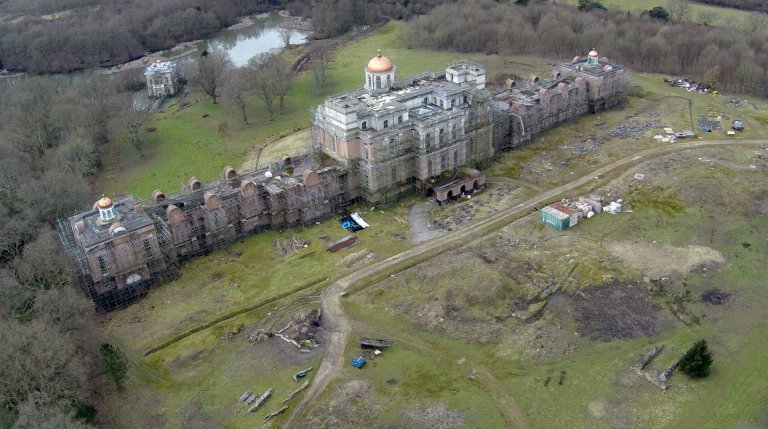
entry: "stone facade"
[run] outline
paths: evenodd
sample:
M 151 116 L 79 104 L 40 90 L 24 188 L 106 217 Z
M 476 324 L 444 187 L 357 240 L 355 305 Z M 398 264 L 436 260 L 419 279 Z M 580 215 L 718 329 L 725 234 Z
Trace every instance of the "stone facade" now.
M 144 74 L 146 80 L 148 95 L 155 98 L 160 98 L 176 94 L 179 90 L 179 76 L 175 62 L 170 61 L 162 62 L 158 61 L 152 64 L 145 69 Z
M 220 180 L 206 185 L 191 177 L 183 194 L 167 197 L 162 190 L 153 191 L 150 202 L 138 203 L 130 196 L 115 202 L 103 197 L 92 209 L 59 222 L 59 234 L 68 251 L 76 258 L 86 288 L 100 311 L 127 305 L 154 285 L 176 276 L 178 261 L 217 249 L 243 236 L 269 229 L 308 223 L 331 216 L 358 199 L 385 203 L 408 191 L 419 189 L 441 204 L 473 193 L 485 187 L 485 174 L 468 166 L 489 161 L 496 153 L 516 147 L 549 128 L 582 115 L 617 106 L 626 98 L 628 77 L 623 68 L 592 52 L 585 58 L 578 57 L 555 70 L 547 80 L 532 75 L 527 82 L 511 82 L 492 94 L 485 88 L 485 71 L 478 63 L 456 62 L 440 72 L 427 72 L 396 83 L 394 65 L 379 53 L 365 68 L 364 90 L 330 98 L 316 109 L 311 137 L 317 153 L 292 158 L 285 156 L 268 167 L 242 174 L 227 166 Z
M 316 110 L 313 124 L 315 145 L 325 153 L 358 172 L 365 198 L 372 202 L 389 200 L 411 190 L 421 188 L 431 178 L 464 165 L 471 165 L 493 157 L 491 95 L 485 88 L 485 71 L 481 65 L 468 62 L 459 62 L 449 65 L 443 72 L 419 74 L 399 83 L 394 80 L 394 65 L 379 53 L 365 69 L 365 89 L 329 99 Z M 380 87 L 381 73 L 386 75 L 387 88 Z

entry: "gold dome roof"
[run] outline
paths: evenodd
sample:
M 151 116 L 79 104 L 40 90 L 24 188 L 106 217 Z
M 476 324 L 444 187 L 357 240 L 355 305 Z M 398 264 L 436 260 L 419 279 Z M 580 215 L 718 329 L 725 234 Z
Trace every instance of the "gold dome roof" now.
M 367 68 L 369 72 L 386 72 L 392 70 L 393 66 L 391 61 L 386 57 L 382 56 L 380 49 L 376 56 L 371 59 L 368 64 Z
M 596 57 L 598 56 L 598 52 L 594 49 L 590 51 L 588 55 L 591 57 Z
M 114 204 L 113 203 L 111 199 L 107 197 L 103 197 L 95 203 L 98 208 L 105 209 L 110 207 Z

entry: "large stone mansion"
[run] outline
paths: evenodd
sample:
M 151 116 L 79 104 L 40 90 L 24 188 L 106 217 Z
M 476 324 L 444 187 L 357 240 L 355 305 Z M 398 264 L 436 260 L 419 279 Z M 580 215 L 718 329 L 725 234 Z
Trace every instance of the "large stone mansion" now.
M 394 64 L 379 52 L 364 68 L 363 89 L 329 99 L 317 107 L 312 126 L 312 143 L 316 151 L 298 157 L 284 157 L 267 167 L 243 173 L 226 166 L 219 181 L 205 185 L 193 176 L 179 195 L 168 196 L 161 190 L 154 191 L 149 201 L 140 201 L 130 196 L 112 200 L 105 197 L 96 202 L 92 209 L 60 221 L 58 231 L 66 249 L 76 260 L 84 285 L 100 311 L 127 305 L 152 287 L 178 275 L 178 261 L 217 249 L 240 237 L 268 229 L 313 222 L 333 215 L 357 200 L 385 203 L 417 189 L 441 204 L 485 187 L 485 174 L 472 168 L 490 160 L 498 153 L 519 146 L 543 131 L 570 119 L 616 106 L 625 99 L 629 79 L 623 68 L 601 57 L 594 51 L 559 66 L 548 77 L 531 76 L 525 83 L 508 80 L 504 87 L 491 92 L 487 87 L 484 66 L 466 61 L 451 63 L 444 71 L 424 73 L 398 81 Z

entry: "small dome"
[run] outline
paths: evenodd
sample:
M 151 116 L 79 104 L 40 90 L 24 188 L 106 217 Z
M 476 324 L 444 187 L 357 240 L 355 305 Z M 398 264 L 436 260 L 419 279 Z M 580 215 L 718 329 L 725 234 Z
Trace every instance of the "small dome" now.
M 591 57 L 596 57 L 598 56 L 598 52 L 594 49 L 590 51 L 588 55 Z
M 376 56 L 371 59 L 368 64 L 367 68 L 369 72 L 386 72 L 392 70 L 393 66 L 391 61 L 386 57 L 382 56 L 380 49 Z
M 98 208 L 105 209 L 110 207 L 114 204 L 113 203 L 111 199 L 107 197 L 103 197 L 95 203 Z

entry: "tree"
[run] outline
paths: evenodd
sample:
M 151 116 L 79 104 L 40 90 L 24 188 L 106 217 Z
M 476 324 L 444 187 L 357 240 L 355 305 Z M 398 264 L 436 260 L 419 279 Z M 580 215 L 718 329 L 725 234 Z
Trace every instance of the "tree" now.
M 285 49 L 291 48 L 290 47 L 290 42 L 293 35 L 293 30 L 289 28 L 283 26 L 279 26 L 281 27 L 278 27 L 278 34 L 283 43 Z
M 14 425 L 15 428 L 32 429 L 47 429 L 51 428 L 62 429 L 85 429 L 93 427 L 80 420 L 73 419 L 73 413 L 68 410 L 69 406 L 66 402 L 50 400 L 47 395 L 40 392 L 34 392 L 29 395 L 28 399 L 19 405 L 18 410 L 18 416 Z
M 217 47 L 210 51 L 203 51 L 197 62 L 196 78 L 197 82 L 203 90 L 212 100 L 216 105 L 218 96 L 217 91 L 228 70 L 234 66 L 228 52 L 221 48 Z
M 102 361 L 106 375 L 117 387 L 119 389 L 121 389 L 126 377 L 129 366 L 129 362 L 126 356 L 119 348 L 108 343 L 103 343 L 100 347 L 100 352 L 102 357 Z
M 280 107 L 282 110 L 284 97 L 286 96 L 289 89 L 292 78 L 292 73 L 287 62 L 278 53 L 273 53 L 265 52 L 250 59 L 248 65 L 251 72 L 250 74 L 253 87 L 257 95 L 264 103 L 270 114 L 270 119 L 274 118 L 274 102 L 275 98 L 279 98 Z
M 712 357 L 708 349 L 706 340 L 702 339 L 694 344 L 684 355 L 679 364 L 680 370 L 685 374 L 694 378 L 701 378 L 709 376 L 710 367 L 713 361 Z
M 142 128 L 145 122 L 148 118 L 148 113 L 137 110 L 130 105 L 126 109 L 124 113 L 122 126 L 124 134 L 123 135 L 124 140 L 126 141 L 138 151 L 140 157 L 144 157 L 143 151 L 142 149 L 146 141 L 145 134 Z M 214 103 L 216 102 L 214 95 Z M 216 91 L 214 87 L 213 91 Z
M 228 102 L 240 111 L 244 123 L 248 124 L 246 97 L 247 93 L 251 90 L 251 80 L 249 75 L 250 71 L 246 68 L 238 68 L 231 71 L 228 81 L 228 83 L 224 88 L 223 95 Z
M 317 94 L 321 94 L 323 89 L 329 84 L 327 72 L 330 64 L 330 51 L 325 47 L 320 47 L 312 56 L 312 62 L 309 64 L 315 81 Z
M 768 26 L 768 14 L 755 12 L 747 14 L 743 20 L 742 26 L 745 31 L 752 35 L 759 35 L 763 33 Z
M 697 19 L 698 23 L 704 26 L 716 26 L 720 19 L 720 15 L 715 12 L 702 11 L 697 14 Z
M 657 19 L 665 22 L 669 21 L 669 15 L 668 11 L 664 8 L 660 6 L 656 6 L 651 9 L 647 12 L 648 16 L 654 19 Z
M 668 0 L 667 8 L 669 12 L 669 16 L 671 21 L 675 23 L 679 23 L 686 19 L 690 12 L 689 0 Z
M 596 9 L 601 10 L 607 10 L 599 1 L 593 0 L 579 0 L 577 7 L 579 11 L 586 12 Z

